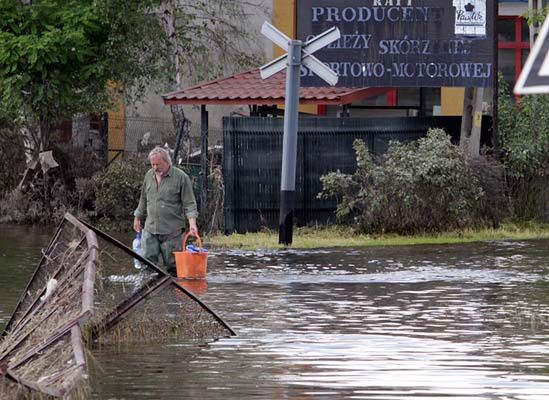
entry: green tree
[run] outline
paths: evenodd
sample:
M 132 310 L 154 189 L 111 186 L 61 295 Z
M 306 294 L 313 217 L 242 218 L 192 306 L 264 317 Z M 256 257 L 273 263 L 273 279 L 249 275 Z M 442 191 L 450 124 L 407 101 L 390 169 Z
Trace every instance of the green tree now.
M 535 3 L 532 8 L 530 4 L 528 10 L 523 16 L 527 21 L 528 25 L 538 27 L 543 23 L 549 12 L 549 6 L 539 8 L 537 3 Z
M 109 106 L 109 91 L 107 83 L 111 81 L 140 90 L 159 70 L 161 57 L 164 47 L 158 18 L 149 11 L 153 5 L 148 1 L 103 0 L 42 0 L 28 1 L 0 0 L 0 107 L 4 113 L 11 116 L 20 126 L 25 138 L 27 154 L 33 156 L 48 148 L 52 123 L 82 112 L 87 113 L 104 110 Z
M 250 13 L 259 13 L 260 7 L 245 0 L 216 0 L 184 2 L 173 0 L 40 0 L 28 1 L 0 0 L 0 110 L 11 115 L 20 125 L 28 150 L 35 154 L 48 148 L 51 124 L 80 112 L 89 113 L 105 110 L 109 105 L 108 81 L 114 81 L 123 86 L 130 102 L 138 98 L 153 81 L 160 92 L 166 89 L 157 79 L 161 77 L 169 90 L 180 89 L 183 78 L 190 83 L 233 72 L 237 69 L 259 64 L 257 46 L 248 21 Z
M 185 81 L 191 84 L 206 80 L 213 79 L 261 64 L 263 60 L 263 49 L 249 21 L 251 15 L 265 13 L 264 0 L 200 0 L 192 1 L 170 0 L 160 0 L 156 10 L 168 44 L 167 56 L 170 66 L 170 74 L 165 74 L 167 91 L 174 91 L 180 89 Z M 183 107 L 173 105 L 171 109 L 175 129 L 187 121 Z M 190 138 L 188 128 L 184 140 L 190 153 Z
M 198 0 L 192 1 L 170 0 L 160 0 L 156 11 L 166 36 L 169 48 L 169 56 L 170 62 L 173 67 L 173 74 L 169 76 L 169 83 L 173 90 L 180 89 L 183 78 L 192 83 L 217 78 L 222 75 L 234 73 L 242 69 L 261 64 L 263 56 L 263 46 L 257 32 L 253 31 L 254 26 L 250 22 L 250 17 L 254 15 L 267 14 L 264 5 L 265 0 Z
M 546 191 L 549 169 L 549 95 L 533 95 L 523 96 L 518 104 L 514 102 L 505 83 L 500 78 L 499 109 L 499 129 L 501 153 L 501 158 L 506 170 L 509 183 L 511 199 L 513 200 L 515 216 L 524 219 L 539 218 L 544 212 Z

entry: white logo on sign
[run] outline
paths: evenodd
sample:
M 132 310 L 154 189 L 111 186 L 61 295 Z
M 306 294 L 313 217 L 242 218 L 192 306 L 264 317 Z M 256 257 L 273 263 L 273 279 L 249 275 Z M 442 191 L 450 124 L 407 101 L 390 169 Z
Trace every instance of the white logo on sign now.
M 456 9 L 455 26 L 455 35 L 476 36 L 486 36 L 486 0 L 453 0 L 453 5 Z

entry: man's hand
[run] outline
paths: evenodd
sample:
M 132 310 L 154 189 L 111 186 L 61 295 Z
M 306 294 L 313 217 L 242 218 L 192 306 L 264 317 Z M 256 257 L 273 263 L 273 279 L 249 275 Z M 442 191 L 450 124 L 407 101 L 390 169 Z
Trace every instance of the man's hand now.
M 137 217 L 135 217 L 134 220 L 133 227 L 136 232 L 141 232 L 142 228 L 141 223 L 141 218 Z
M 196 222 L 196 218 L 189 218 L 189 233 L 190 231 L 191 235 L 198 236 L 198 230 Z

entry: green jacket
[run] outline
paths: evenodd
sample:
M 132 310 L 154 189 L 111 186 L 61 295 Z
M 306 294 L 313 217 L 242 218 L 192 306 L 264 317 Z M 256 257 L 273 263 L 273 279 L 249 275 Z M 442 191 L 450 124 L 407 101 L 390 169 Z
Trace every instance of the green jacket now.
M 188 175 L 179 169 L 172 166 L 158 186 L 152 168 L 145 175 L 138 206 L 133 215 L 142 219 L 146 217 L 144 229 L 153 234 L 167 235 L 185 228 L 185 216 L 188 218 L 197 218 L 198 215 L 196 201 L 193 192 L 191 180 Z

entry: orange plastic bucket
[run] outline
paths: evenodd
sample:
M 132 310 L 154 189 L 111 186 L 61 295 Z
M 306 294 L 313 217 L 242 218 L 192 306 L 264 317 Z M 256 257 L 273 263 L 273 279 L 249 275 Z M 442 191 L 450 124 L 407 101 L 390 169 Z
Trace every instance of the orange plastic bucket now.
M 202 250 L 202 244 L 200 236 L 196 235 L 200 252 L 191 252 L 187 251 L 186 246 L 188 238 L 192 235 L 189 231 L 183 238 L 183 243 L 182 252 L 174 252 L 176 264 L 176 269 L 177 277 L 188 279 L 203 279 L 206 277 L 207 269 L 207 257 L 208 253 Z

